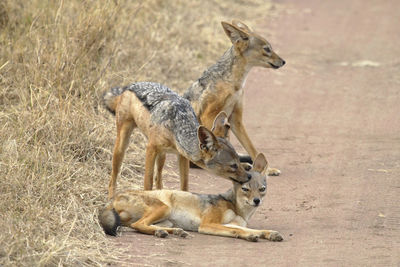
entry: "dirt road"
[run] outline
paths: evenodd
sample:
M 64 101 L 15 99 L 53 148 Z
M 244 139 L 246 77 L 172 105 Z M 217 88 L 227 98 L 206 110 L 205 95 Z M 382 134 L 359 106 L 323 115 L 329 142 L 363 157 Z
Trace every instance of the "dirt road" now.
M 269 178 L 268 193 L 263 205 L 250 222 L 250 227 L 278 230 L 284 235 L 286 241 L 279 243 L 263 241 L 256 243 L 233 239 L 193 234 L 194 238 L 184 239 L 173 237 L 160 239 L 131 232 L 113 240 L 123 246 L 130 245 L 132 265 L 173 266 L 400 266 L 400 11 L 400 2 L 395 0 L 380 1 L 344 0 L 328 1 L 305 0 L 301 1 L 278 1 L 286 7 L 279 16 L 254 27 L 259 31 L 265 30 L 264 34 L 288 65 L 279 70 L 253 69 L 245 87 L 245 124 L 252 139 L 260 151 L 265 152 L 271 165 L 282 170 L 281 176 Z M 220 193 L 231 187 L 229 182 L 211 176 L 204 171 L 191 171 L 191 191 Z M 179 187 L 175 181 L 169 181 L 168 187 Z M 236 148 L 243 152 L 235 139 Z

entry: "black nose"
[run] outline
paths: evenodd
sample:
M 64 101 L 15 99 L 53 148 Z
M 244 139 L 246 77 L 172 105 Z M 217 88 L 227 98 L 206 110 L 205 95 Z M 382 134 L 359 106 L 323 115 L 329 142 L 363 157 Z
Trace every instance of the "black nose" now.
M 285 63 L 285 60 L 282 60 L 282 66 L 285 65 L 286 61 Z
M 252 175 L 251 174 L 247 174 L 248 179 L 250 180 L 252 177 Z
M 258 198 L 254 198 L 253 201 L 256 206 L 258 206 L 260 203 L 260 199 Z

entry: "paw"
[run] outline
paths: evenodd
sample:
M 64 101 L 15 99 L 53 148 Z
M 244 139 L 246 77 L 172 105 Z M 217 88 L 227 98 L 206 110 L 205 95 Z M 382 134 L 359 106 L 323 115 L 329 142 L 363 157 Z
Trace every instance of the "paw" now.
M 273 168 L 268 168 L 268 175 L 271 176 L 279 176 L 281 172 L 279 169 Z
M 279 232 L 275 231 L 270 231 L 270 233 L 265 235 L 265 238 L 271 241 L 278 242 L 282 241 L 283 239 L 282 235 Z
M 182 229 L 180 228 L 176 228 L 175 230 L 174 228 L 173 234 L 178 236 L 181 237 L 186 238 L 189 234 Z
M 245 239 L 248 241 L 254 242 L 258 242 L 259 236 L 251 234 L 252 235 L 248 235 Z
M 251 165 L 253 164 L 253 161 L 249 155 L 239 155 L 240 162 L 243 163 L 247 163 Z
M 168 232 L 164 230 L 160 229 L 158 230 L 156 230 L 154 234 L 156 237 L 165 238 L 168 236 Z

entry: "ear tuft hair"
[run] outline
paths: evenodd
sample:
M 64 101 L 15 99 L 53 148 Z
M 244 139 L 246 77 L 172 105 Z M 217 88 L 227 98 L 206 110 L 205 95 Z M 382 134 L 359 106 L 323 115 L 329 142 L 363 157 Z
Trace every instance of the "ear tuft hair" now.
M 217 147 L 218 142 L 214 134 L 204 126 L 200 125 L 198 128 L 198 132 L 199 148 L 203 151 L 211 151 L 216 150 L 216 145 Z
M 236 19 L 235 19 L 233 20 L 232 21 L 232 25 L 233 25 L 241 29 L 242 30 L 247 31 L 249 33 L 253 32 L 253 30 L 251 28 L 241 21 Z

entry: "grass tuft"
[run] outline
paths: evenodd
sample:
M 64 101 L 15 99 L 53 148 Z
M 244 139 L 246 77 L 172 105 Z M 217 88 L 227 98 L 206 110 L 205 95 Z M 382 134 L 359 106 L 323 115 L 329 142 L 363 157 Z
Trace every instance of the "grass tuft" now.
M 185 1 L 71 0 L 67 1 L 33 0 L 4 0 L 0 4 L 0 174 L 0 266 L 104 265 L 110 263 L 117 264 L 127 257 L 133 257 L 122 246 L 117 247 L 106 238 L 97 220 L 98 209 L 104 205 L 107 197 L 106 190 L 111 169 L 112 146 L 115 139 L 114 119 L 101 105 L 100 99 L 103 92 L 112 86 L 123 85 L 136 81 L 155 81 L 163 83 L 175 90 L 183 91 L 231 45 L 220 27 L 220 21 L 238 17 L 256 27 L 256 16 L 261 22 L 272 6 L 260 0 L 226 2 L 221 0 Z M 144 137 L 139 133 L 134 133 L 124 161 L 119 187 L 141 187 L 144 168 Z

